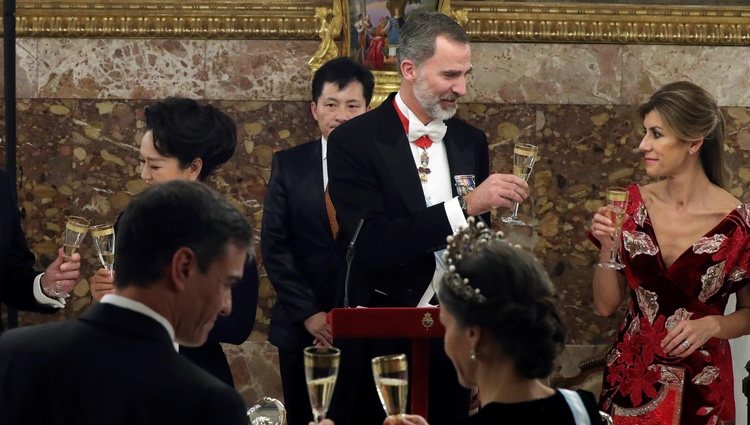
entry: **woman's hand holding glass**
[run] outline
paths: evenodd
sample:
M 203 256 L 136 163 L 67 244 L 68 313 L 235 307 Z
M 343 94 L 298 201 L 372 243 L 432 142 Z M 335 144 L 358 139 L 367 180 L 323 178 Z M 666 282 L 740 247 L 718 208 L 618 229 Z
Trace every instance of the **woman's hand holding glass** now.
M 606 195 L 607 205 L 599 209 L 592 222 L 592 234 L 600 241 L 602 248 L 602 253 L 608 252 L 609 256 L 597 264 L 597 267 L 609 268 L 619 270 L 625 267 L 618 259 L 620 243 L 622 237 L 621 233 L 622 225 L 627 218 L 626 210 L 628 201 L 628 193 L 627 189 L 619 187 L 613 187 L 608 189 Z M 606 244 L 608 249 L 604 249 Z
M 104 268 L 99 268 L 91 278 L 91 283 L 90 287 L 92 296 L 96 301 L 100 301 L 103 296 L 114 291 L 114 271 L 111 271 Z

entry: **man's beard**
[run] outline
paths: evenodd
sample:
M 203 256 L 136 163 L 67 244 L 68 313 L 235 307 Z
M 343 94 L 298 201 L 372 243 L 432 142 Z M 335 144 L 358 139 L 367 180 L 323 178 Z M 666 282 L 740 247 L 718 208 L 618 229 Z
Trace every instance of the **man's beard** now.
M 437 95 L 431 93 L 426 80 L 420 76 L 417 77 L 413 90 L 414 95 L 418 102 L 431 118 L 443 121 L 450 119 L 456 113 L 457 105 L 455 105 L 446 110 L 440 106 L 441 96 Z M 441 100 L 447 100 L 452 101 L 457 99 L 457 95 L 453 94 L 449 96 L 443 96 Z

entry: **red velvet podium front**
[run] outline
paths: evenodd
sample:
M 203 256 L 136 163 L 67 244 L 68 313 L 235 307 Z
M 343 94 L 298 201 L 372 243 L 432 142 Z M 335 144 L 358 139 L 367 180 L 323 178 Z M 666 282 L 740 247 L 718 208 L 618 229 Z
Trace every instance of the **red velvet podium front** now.
M 331 326 L 333 338 L 403 338 L 412 340 L 411 368 L 410 372 L 411 404 L 412 413 L 427 417 L 428 404 L 429 346 L 428 338 L 440 338 L 444 336 L 445 330 L 439 320 L 439 307 L 428 307 L 426 308 L 337 308 L 328 313 L 328 321 Z

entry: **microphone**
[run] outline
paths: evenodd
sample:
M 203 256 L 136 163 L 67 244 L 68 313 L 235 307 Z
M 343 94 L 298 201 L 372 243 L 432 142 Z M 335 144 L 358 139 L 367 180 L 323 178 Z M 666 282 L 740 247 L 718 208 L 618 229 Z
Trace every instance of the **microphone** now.
M 364 222 L 364 218 L 360 219 L 354 232 L 351 240 L 348 245 L 346 254 L 345 258 L 346 260 L 347 266 L 344 284 L 344 307 L 349 308 L 349 290 L 350 268 L 354 258 L 355 252 L 355 244 Z

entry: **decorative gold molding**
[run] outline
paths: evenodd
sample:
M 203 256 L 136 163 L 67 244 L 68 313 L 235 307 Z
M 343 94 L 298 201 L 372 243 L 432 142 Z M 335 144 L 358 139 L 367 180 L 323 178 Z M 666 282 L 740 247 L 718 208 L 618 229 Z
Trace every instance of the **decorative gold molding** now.
M 398 91 L 401 83 L 401 75 L 399 72 L 387 71 L 373 71 L 376 83 L 373 91 L 373 95 L 370 106 L 375 107 L 381 104 L 387 97 L 390 93 Z
M 464 26 L 472 39 L 478 41 L 617 43 L 697 44 L 704 45 L 750 45 L 750 7 L 740 6 L 708 6 L 620 4 L 549 3 L 464 0 L 452 0 L 452 13 L 466 13 L 468 21 Z
M 316 7 L 330 6 L 331 0 L 255 0 L 233 1 L 163 0 L 118 0 L 114 1 L 98 0 L 62 0 L 54 2 L 34 0 L 19 0 L 17 6 L 17 33 L 19 37 L 116 37 L 120 38 L 133 37 L 278 39 L 305 39 L 314 40 L 318 38 L 318 27 L 315 16 Z
M 338 56 L 339 50 L 334 40 L 339 36 L 343 27 L 344 19 L 343 13 L 342 0 L 333 0 L 333 8 L 322 7 L 316 8 L 315 16 L 319 27 L 318 34 L 321 40 L 321 44 L 319 48 L 309 61 L 308 64 L 312 70 L 316 70 L 326 62 Z

